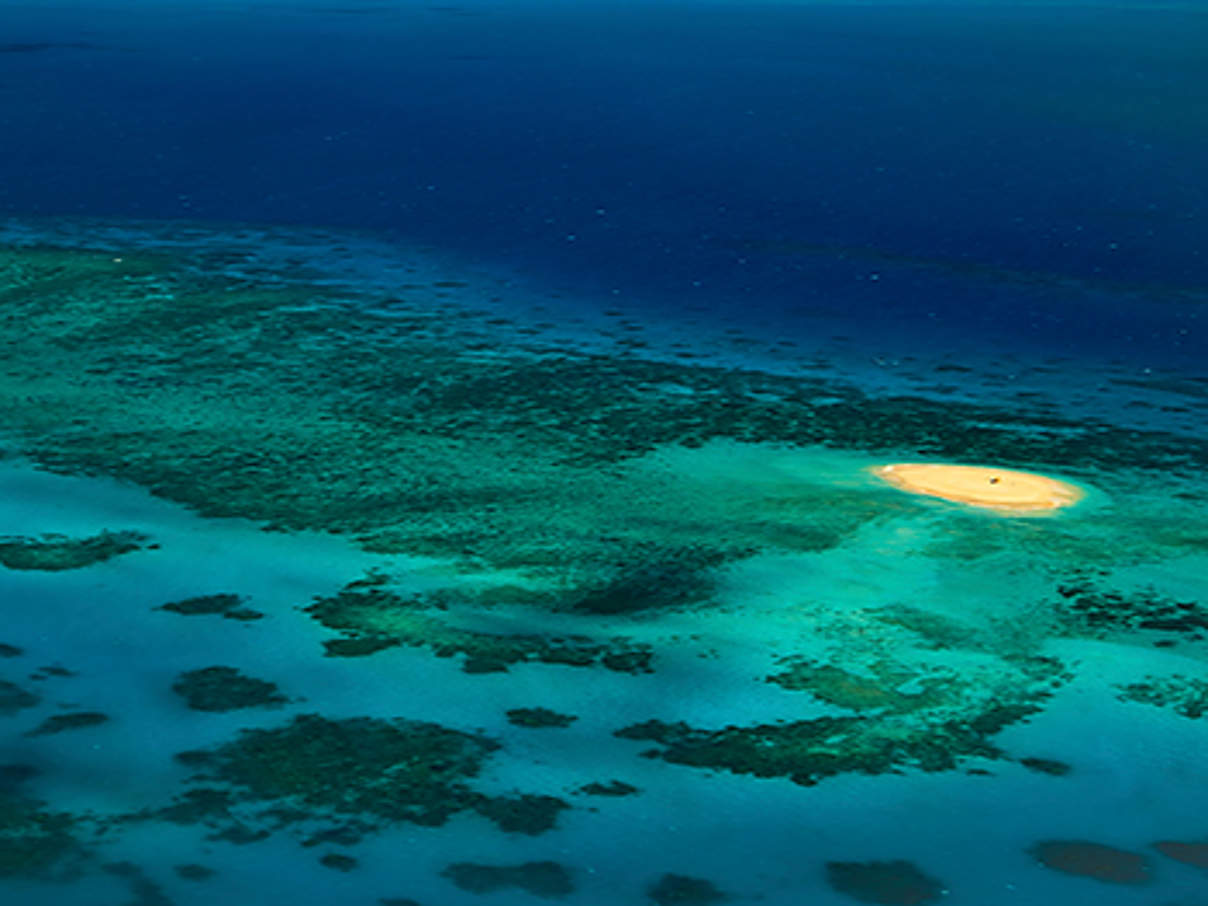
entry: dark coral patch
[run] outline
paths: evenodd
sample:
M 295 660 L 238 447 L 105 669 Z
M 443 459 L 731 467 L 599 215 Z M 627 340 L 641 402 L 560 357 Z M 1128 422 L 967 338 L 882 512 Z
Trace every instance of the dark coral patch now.
M 1054 776 L 1064 776 L 1072 770 L 1069 764 L 1056 760 L 1037 757 L 1025 757 L 1018 760 L 1023 767 L 1036 772 L 1048 774 Z
M 822 717 L 810 720 L 745 726 L 727 726 L 717 730 L 696 729 L 682 722 L 645 721 L 613 732 L 620 738 L 655 741 L 663 748 L 647 750 L 643 755 L 693 767 L 719 769 L 762 777 L 785 777 L 800 785 L 812 785 L 825 778 L 847 773 L 882 774 L 913 766 L 926 771 L 954 770 L 965 757 L 1001 758 L 1004 753 L 990 742 L 990 735 L 1040 709 L 1035 704 L 990 704 L 982 710 L 969 713 L 962 719 L 951 717 L 937 723 L 926 720 L 917 725 L 901 725 L 865 716 Z
M 355 869 L 359 863 L 357 859 L 342 853 L 328 853 L 319 858 L 320 865 L 331 869 L 343 872 L 349 872 Z
M 709 880 L 670 873 L 664 875 L 647 889 L 647 897 L 659 906 L 709 906 L 731 898 Z
M 174 866 L 174 870 L 177 876 L 185 880 L 195 881 L 199 882 L 208 880 L 216 874 L 215 870 L 203 865 L 195 863 L 187 863 Z
M 0 565 L 16 570 L 65 571 L 93 565 L 123 554 L 138 550 L 146 546 L 150 538 L 140 533 L 131 531 L 105 532 L 78 539 L 56 534 L 47 534 L 37 538 L 11 537 L 0 540 Z
M 606 783 L 594 782 L 582 786 L 579 791 L 587 795 L 617 797 L 632 795 L 641 792 L 639 788 L 619 780 L 613 780 Z
M 29 736 L 49 735 L 72 730 L 97 726 L 105 723 L 109 720 L 108 716 L 100 712 L 90 711 L 83 711 L 52 715 L 44 720 L 35 728 L 24 735 Z
M 1208 842 L 1159 841 L 1153 844 L 1153 847 L 1166 856 L 1172 859 L 1201 868 L 1208 869 Z
M 1168 708 L 1185 718 L 1198 719 L 1208 712 L 1208 681 L 1177 676 L 1166 678 L 1156 678 L 1148 677 L 1143 681 L 1127 684 L 1120 687 L 1119 699 Z
M 45 811 L 45 803 L 24 798 L 12 792 L 0 790 L 0 878 L 35 878 L 52 880 L 70 876 L 74 866 L 84 854 L 83 845 L 76 839 L 77 819 L 67 814 Z
M 194 780 L 230 784 L 244 797 L 261 800 L 285 800 L 325 815 L 354 815 L 433 826 L 443 824 L 453 813 L 475 806 L 483 797 L 468 788 L 465 781 L 477 775 L 484 758 L 499 746 L 487 738 L 423 722 L 361 718 L 335 720 L 309 713 L 277 728 L 242 730 L 236 739 L 214 749 L 180 753 L 176 760 L 200 770 Z
M 223 666 L 214 666 L 181 673 L 171 689 L 182 697 L 190 709 L 211 712 L 222 712 L 253 707 L 270 707 L 282 705 L 289 700 L 279 692 L 277 685 L 271 682 L 246 676 L 235 668 Z
M 523 794 L 516 796 L 480 797 L 473 806 L 477 812 L 492 821 L 504 832 L 538 835 L 554 829 L 559 813 L 571 806 L 556 797 L 546 795 Z
M 532 633 L 498 634 L 459 628 L 449 618 L 449 611 L 458 608 L 480 613 L 485 603 L 465 593 L 443 590 L 426 595 L 403 595 L 382 587 L 381 577 L 349 583 L 335 595 L 318 597 L 304 610 L 324 626 L 345 633 L 343 638 L 324 641 L 327 655 L 358 656 L 400 644 L 427 648 L 438 657 L 464 656 L 463 671 L 470 673 L 504 672 L 513 663 L 532 662 L 587 667 L 597 664 L 622 673 L 650 673 L 651 648 L 619 639 L 598 642 L 583 636 L 553 637 Z
M 557 899 L 565 897 L 574 892 L 575 886 L 570 871 L 559 863 L 548 861 L 539 861 L 510 866 L 496 866 L 471 863 L 453 863 L 440 872 L 460 889 L 477 894 L 483 894 L 516 887 L 540 898 Z
M 521 708 L 511 709 L 506 712 L 507 719 L 512 725 L 529 728 L 567 728 L 578 718 L 574 715 L 562 714 L 543 707 L 535 707 L 533 708 Z
M 630 558 L 615 568 L 607 578 L 597 584 L 567 591 L 554 606 L 582 613 L 601 615 L 637 614 L 679 608 L 706 601 L 713 594 L 714 584 L 710 570 L 733 558 L 734 554 L 702 545 L 642 551 L 640 556 Z
M 1208 604 L 1195 600 L 1174 598 L 1149 587 L 1125 591 L 1102 587 L 1102 582 L 1084 570 L 1073 574 L 1057 588 L 1057 613 L 1063 622 L 1083 632 L 1098 635 L 1109 633 L 1144 633 L 1178 637 L 1198 641 L 1208 632 Z
M 1131 885 L 1147 883 L 1152 880 L 1152 870 L 1148 859 L 1141 854 L 1093 842 L 1076 840 L 1053 840 L 1036 843 L 1030 850 L 1034 858 L 1046 867 L 1069 874 L 1093 879 L 1109 883 Z
M 250 621 L 263 618 L 264 614 L 244 606 L 244 600 L 241 596 L 231 593 L 218 593 L 206 595 L 196 596 L 166 603 L 155 609 L 191 616 L 198 615 L 219 615 L 225 618 L 243 621 Z
M 939 901 L 946 893 L 944 885 L 938 880 L 927 875 L 910 862 L 901 860 L 860 862 L 828 862 L 826 866 L 827 881 L 833 889 L 863 902 L 891 906 L 918 906 Z
M 0 716 L 6 716 L 14 714 L 19 711 L 37 705 L 41 699 L 36 695 L 6 680 L 0 680 Z
M 343 657 L 347 658 L 364 657 L 389 648 L 399 646 L 400 642 L 396 639 L 371 636 L 355 636 L 357 637 L 331 639 L 323 641 L 324 657 Z

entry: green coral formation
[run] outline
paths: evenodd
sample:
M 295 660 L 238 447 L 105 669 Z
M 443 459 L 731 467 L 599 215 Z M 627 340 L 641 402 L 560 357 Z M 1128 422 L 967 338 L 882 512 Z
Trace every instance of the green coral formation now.
M 250 621 L 263 618 L 264 614 L 244 606 L 244 600 L 241 596 L 231 593 L 217 593 L 208 595 L 196 596 L 166 603 L 155 609 L 191 616 L 200 615 L 219 615 L 227 619 Z
M 440 872 L 459 888 L 470 893 L 483 894 L 513 888 L 522 890 L 537 897 L 548 899 L 560 899 L 573 893 L 575 889 L 572 875 L 567 868 L 558 863 L 550 861 L 539 861 L 510 866 L 497 866 L 472 863 L 453 863 Z
M 542 707 L 526 708 L 509 709 L 506 713 L 509 723 L 517 726 L 529 728 L 565 728 L 570 726 L 577 718 L 573 715 L 564 714 Z
M 183 672 L 172 686 L 173 690 L 184 699 L 189 708 L 202 711 L 221 712 L 246 708 L 279 706 L 287 702 L 288 698 L 281 694 L 276 684 L 244 675 L 238 669 L 224 666 L 213 666 L 206 668 Z
M 328 853 L 319 858 L 319 863 L 326 867 L 343 872 L 349 872 L 356 868 L 359 864 L 357 859 L 342 853 Z
M 215 870 L 203 865 L 195 863 L 185 863 L 173 867 L 177 876 L 185 880 L 201 882 L 209 880 L 216 874 Z
M 52 715 L 44 720 L 34 729 L 24 735 L 29 736 L 49 735 L 72 730 L 97 726 L 106 723 L 109 719 L 107 715 L 99 712 L 91 711 L 81 711 Z
M 237 738 L 213 749 L 179 753 L 176 760 L 194 769 L 193 788 L 153 816 L 180 823 L 202 823 L 212 828 L 211 839 L 256 840 L 287 827 L 327 822 L 328 830 L 308 832 L 305 845 L 352 844 L 375 827 L 399 822 L 438 827 L 459 811 L 474 812 L 493 822 L 502 832 L 536 835 L 554 828 L 559 813 L 570 806 L 553 796 L 530 794 L 488 796 L 472 789 L 470 783 L 498 744 L 485 737 L 418 721 L 357 718 L 334 720 L 309 713 L 275 729 L 243 729 Z
M 478 797 L 472 805 L 478 813 L 492 821 L 504 832 L 535 836 L 553 829 L 556 825 L 558 814 L 570 806 L 559 798 L 547 795 L 524 794 L 517 796 Z
M 647 896 L 658 906 L 707 906 L 732 899 L 710 881 L 672 873 L 664 875 L 647 889 Z
M 902 860 L 863 862 L 828 862 L 826 866 L 827 881 L 832 888 L 861 902 L 891 906 L 924 906 L 929 903 L 938 903 L 948 893 L 943 884 L 936 879 L 927 875 L 912 863 Z
M 888 714 L 906 714 L 920 710 L 946 707 L 959 693 L 959 681 L 954 675 L 938 672 L 928 675 L 920 675 L 894 663 L 881 661 L 869 665 L 861 672 L 850 671 L 836 665 L 801 659 L 787 659 L 787 670 L 767 677 L 768 681 L 793 691 L 808 691 L 819 700 L 838 707 L 858 711 L 873 710 Z
M 1163 678 L 1148 677 L 1140 682 L 1127 684 L 1119 687 L 1119 700 L 1137 702 L 1167 708 L 1186 718 L 1197 719 L 1208 713 L 1208 681 L 1178 676 Z
M 0 716 L 10 716 L 21 710 L 37 705 L 41 700 L 39 696 L 7 680 L 0 680 Z
M 1068 764 L 1059 760 L 1036 757 L 1024 757 L 1019 759 L 1020 765 L 1034 772 L 1048 774 L 1054 776 L 1066 776 L 1073 768 Z
M 401 302 L 388 314 L 373 310 L 373 298 L 351 307 L 329 289 L 208 274 L 165 256 L 26 248 L 0 250 L 0 298 L 8 315 L 0 339 L 12 390 L 0 393 L 0 417 L 19 435 L 20 452 L 57 471 L 117 475 L 211 515 L 248 517 L 282 528 L 310 528 L 348 533 L 373 550 L 421 553 L 556 575 L 570 587 L 603 589 L 583 607 L 628 607 L 652 587 L 643 571 L 617 575 L 615 564 L 665 563 L 662 551 L 690 551 L 670 601 L 693 600 L 704 589 L 692 572 L 767 547 L 811 552 L 833 546 L 891 507 L 914 512 L 922 505 L 902 495 L 807 485 L 785 493 L 752 495 L 633 465 L 663 448 L 698 448 L 715 441 L 863 450 L 912 449 L 923 455 L 1018 465 L 1046 463 L 1082 474 L 1128 467 L 1175 475 L 1208 455 L 1206 441 L 1030 412 L 911 397 L 876 399 L 831 381 L 619 356 L 527 352 L 495 343 L 472 312 L 437 312 Z M 1190 546 L 1195 540 L 1169 535 L 1168 546 Z M 728 525 L 720 547 L 716 525 Z
M 603 796 L 628 796 L 640 792 L 639 788 L 619 780 L 613 780 L 606 783 L 594 782 L 587 784 L 580 788 L 580 792 L 588 795 Z
M 1058 597 L 1057 614 L 1065 626 L 1077 632 L 1100 637 L 1121 633 L 1134 634 L 1146 632 L 1180 637 L 1192 641 L 1199 641 L 1208 636 L 1208 605 L 1195 600 L 1180 600 L 1164 594 L 1152 587 L 1124 590 L 1102 588 L 1103 581 L 1084 569 L 1072 573 L 1057 588 Z
M 47 811 L 42 803 L 25 798 L 5 786 L 0 786 L 0 879 L 13 878 L 37 878 L 60 879 L 73 876 L 84 849 L 76 837 L 77 820 L 69 815 Z
M 990 740 L 1005 727 L 1039 711 L 1054 685 L 1063 681 L 1059 665 L 1041 658 L 1015 665 L 985 664 L 958 673 L 946 667 L 910 668 L 900 663 L 880 662 L 860 673 L 835 665 L 802 660 L 787 660 L 788 669 L 768 679 L 791 690 L 809 691 L 816 699 L 851 713 L 778 723 L 705 729 L 653 720 L 616 730 L 618 737 L 653 741 L 660 746 L 642 753 L 678 764 L 765 777 L 785 777 L 805 786 L 844 773 L 882 774 L 912 768 L 928 771 L 954 770 L 971 758 L 1000 759 L 1008 756 Z
M 111 532 L 105 531 L 92 536 L 76 538 L 55 534 L 46 534 L 37 538 L 7 537 L 0 540 L 0 565 L 16 570 L 64 571 L 90 566 L 145 547 L 150 539 L 141 533 L 130 531 Z
M 188 752 L 177 756 L 183 763 L 200 769 L 196 780 L 225 783 L 257 800 L 285 800 L 315 811 L 365 816 L 437 826 L 456 812 L 473 806 L 480 797 L 465 784 L 478 773 L 484 758 L 498 746 L 489 739 L 427 723 L 399 720 L 389 721 L 364 718 L 333 720 L 312 714 L 299 716 L 280 728 L 242 730 L 237 739 L 209 751 Z
M 458 609 L 472 615 L 484 606 L 482 598 L 465 592 L 407 596 L 357 580 L 333 596 L 318 597 L 305 611 L 326 627 L 343 632 L 345 637 L 324 643 L 328 653 L 346 657 L 367 654 L 399 644 L 428 647 L 437 657 L 465 656 L 466 672 L 492 672 L 523 661 L 586 667 L 598 664 L 610 670 L 630 673 L 649 672 L 652 653 L 649 648 L 616 637 L 600 643 L 585 636 L 564 637 L 530 632 L 506 635 L 459 627 L 452 620 Z M 534 600 L 542 594 L 533 592 Z

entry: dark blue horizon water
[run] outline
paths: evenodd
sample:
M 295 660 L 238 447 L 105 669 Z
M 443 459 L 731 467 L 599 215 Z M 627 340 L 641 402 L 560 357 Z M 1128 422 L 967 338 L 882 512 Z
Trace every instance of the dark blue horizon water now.
M 1202 172 L 1208 141 L 1208 13 L 1203 5 L 1171 8 L 957 4 L 448 4 L 317 1 L 309 4 L 0 3 L 0 214 L 175 219 L 357 228 L 515 267 L 573 293 L 618 296 L 648 308 L 693 306 L 775 320 L 803 306 L 828 304 L 863 320 L 918 315 L 1010 345 L 1047 342 L 1072 354 L 1134 356 L 1140 364 L 1197 363 L 1205 332 L 1200 320 L 1208 287 L 1208 183 Z

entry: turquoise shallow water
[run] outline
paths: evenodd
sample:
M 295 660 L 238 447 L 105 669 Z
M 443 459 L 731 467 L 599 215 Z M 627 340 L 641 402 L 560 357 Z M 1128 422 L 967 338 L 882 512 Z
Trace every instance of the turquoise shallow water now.
M 1208 632 L 1208 374 L 1203 367 L 1202 152 L 1203 9 L 1196 5 L 527 4 L 62 4 L 0 3 L 0 530 L 0 896 L 23 906 L 88 903 L 641 904 L 1116 904 L 1200 906 L 1208 901 L 1205 636 Z M 876 466 L 919 460 L 1040 471 L 1085 490 L 1077 506 L 1020 516 L 907 494 L 877 479 Z

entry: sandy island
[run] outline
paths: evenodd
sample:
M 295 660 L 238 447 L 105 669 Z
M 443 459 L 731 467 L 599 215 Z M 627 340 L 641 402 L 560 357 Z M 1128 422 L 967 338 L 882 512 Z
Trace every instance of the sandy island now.
M 1046 512 L 1074 504 L 1084 496 L 1083 490 L 1072 484 L 1037 474 L 989 467 L 928 463 L 896 463 L 873 469 L 874 474 L 900 489 L 1006 513 L 1023 514 Z

